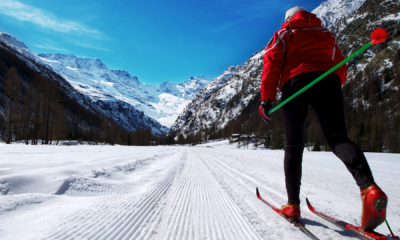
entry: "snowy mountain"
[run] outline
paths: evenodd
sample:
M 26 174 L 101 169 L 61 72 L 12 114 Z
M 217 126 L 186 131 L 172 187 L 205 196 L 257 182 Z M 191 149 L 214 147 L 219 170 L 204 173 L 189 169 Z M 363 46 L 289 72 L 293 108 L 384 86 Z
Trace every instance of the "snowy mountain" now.
M 149 85 L 138 81 L 137 77 L 131 76 L 128 72 L 119 70 L 111 70 L 98 59 L 88 59 L 78 58 L 74 55 L 54 54 L 39 54 L 40 59 L 50 65 L 54 70 L 65 78 L 75 89 L 91 98 L 91 100 L 95 102 L 99 101 L 120 102 L 133 107 L 138 110 L 143 112 L 147 116 L 156 120 L 164 126 L 168 127 L 172 125 L 178 115 L 196 94 L 211 81 L 204 76 L 198 77 L 192 77 L 185 82 L 180 84 L 165 82 L 158 86 Z
M 344 29 L 346 25 L 350 23 L 354 18 L 350 16 L 366 1 L 364 0 L 329 0 L 324 2 L 318 7 L 311 12 L 315 14 L 320 18 L 323 26 L 338 34 Z
M 221 129 L 229 122 L 237 118 L 248 104 L 259 92 L 259 88 L 261 80 L 261 76 L 263 57 L 265 51 L 262 49 L 256 53 L 245 63 L 241 66 L 234 66 L 227 69 L 222 75 L 217 78 L 198 94 L 191 104 L 186 107 L 185 111 L 181 113 L 174 124 L 170 129 L 168 134 L 173 135 L 195 133 L 202 129 L 208 128 Z
M 101 89 L 92 89 L 83 82 L 80 86 L 76 82 L 67 80 L 70 77 L 77 76 L 76 70 L 79 68 L 87 70 L 86 75 L 89 79 L 96 74 L 90 70 L 97 69 L 103 69 L 102 74 L 106 73 L 107 68 L 100 60 L 96 59 L 89 61 L 79 61 L 73 56 L 66 57 L 65 61 L 69 63 L 65 65 L 69 71 L 70 75 L 65 78 L 54 69 L 53 66 L 58 70 L 62 70 L 56 58 L 52 59 L 46 59 L 35 54 L 21 41 L 14 37 L 4 32 L 0 32 L 0 47 L 13 54 L 22 61 L 26 63 L 28 67 L 40 73 L 46 78 L 58 81 L 60 86 L 66 95 L 71 98 L 76 100 L 78 104 L 82 106 L 95 114 L 99 111 L 110 117 L 119 125 L 129 131 L 133 131 L 139 128 L 145 129 L 150 128 L 152 133 L 159 136 L 165 133 L 169 129 L 152 118 L 146 115 L 140 110 L 128 103 L 114 98 L 111 91 L 101 91 Z M 105 86 L 109 87 L 114 84 L 107 80 L 98 79 L 98 87 Z M 122 80 L 130 83 L 129 78 L 122 73 L 118 72 Z M 88 92 L 94 95 L 87 95 Z
M 210 83 L 203 89 L 201 90 L 193 100 L 184 110 L 179 116 L 173 126 L 169 129 L 169 134 L 174 134 L 181 131 L 179 129 L 185 129 L 184 134 L 188 134 L 190 132 L 195 131 L 197 132 L 203 124 L 203 120 L 207 127 L 216 120 L 212 117 L 217 117 L 221 115 L 221 109 L 215 106 L 221 106 L 220 102 L 224 102 L 227 98 L 231 97 L 228 92 L 230 92 L 230 85 L 226 85 L 226 82 L 234 76 L 234 74 L 238 73 L 240 66 L 230 66 L 225 72 Z M 216 91 L 219 91 L 217 97 L 212 97 Z M 189 129 L 184 127 L 190 125 Z M 224 90 L 224 85 L 228 88 Z M 230 96 L 226 96 L 227 93 Z
M 98 59 L 88 59 L 78 58 L 74 55 L 54 54 L 42 54 L 36 55 L 22 42 L 16 38 L 4 32 L 0 32 L 0 42 L 4 43 L 9 48 L 32 68 L 39 72 L 41 67 L 47 70 L 44 72 L 53 72 L 60 75 L 67 81 L 63 84 L 67 89 L 68 95 L 74 98 L 79 98 L 79 102 L 87 108 L 93 108 L 99 110 L 112 118 L 120 125 L 128 130 L 133 131 L 139 128 L 151 128 L 153 133 L 157 135 L 161 135 L 167 131 L 179 114 L 201 89 L 212 81 L 203 76 L 196 77 L 192 77 L 183 83 L 179 84 L 165 82 L 158 86 L 149 85 L 138 81 L 137 77 L 131 76 L 128 72 L 119 70 L 111 70 L 103 63 Z
M 398 108 L 399 104 L 398 91 L 400 84 L 400 34 L 399 27 L 400 2 L 392 0 L 345 0 L 330 0 L 323 3 L 317 8 L 313 12 L 323 19 L 324 25 L 330 28 L 337 37 L 337 42 L 344 56 L 348 56 L 370 41 L 369 37 L 374 29 L 381 27 L 389 31 L 390 37 L 387 42 L 372 47 L 348 63 L 348 78 L 343 88 L 345 100 L 346 121 L 348 125 L 350 137 L 359 144 L 363 149 L 371 151 L 400 151 L 399 146 L 400 140 L 395 133 L 400 133 L 398 126 L 400 119 Z M 274 115 L 274 121 L 267 126 L 263 126 L 259 119 L 257 111 L 260 101 L 260 89 L 264 50 L 260 50 L 252 56 L 222 85 L 213 90 L 211 94 L 199 94 L 195 99 L 185 110 L 170 129 L 169 134 L 176 136 L 180 134 L 187 135 L 209 130 L 210 135 L 219 130 L 247 132 L 267 132 L 272 139 L 277 148 L 282 148 L 284 142 L 283 137 L 282 116 L 278 110 Z M 317 119 L 314 115 L 311 115 L 307 125 L 307 144 L 312 144 L 323 138 Z M 276 104 L 279 103 L 280 96 L 278 94 Z M 226 129 L 229 124 L 230 129 Z
M 200 77 L 192 77 L 185 82 L 181 84 L 178 84 L 177 87 L 182 93 L 182 97 L 183 97 L 188 100 L 193 100 L 194 98 L 200 90 L 201 90 L 207 85 L 211 82 L 211 80 L 203 76 L 198 76 Z
M 261 77 L 263 57 L 265 52 L 264 48 L 251 56 L 242 66 L 236 66 L 228 68 L 222 75 L 218 77 L 202 91 L 196 97 L 193 101 L 178 118 L 174 124 L 170 129 L 168 135 L 177 135 L 181 133 L 185 135 L 198 132 L 201 129 L 211 129 L 216 130 L 224 128 L 229 122 L 235 119 L 241 114 L 243 110 L 259 92 Z

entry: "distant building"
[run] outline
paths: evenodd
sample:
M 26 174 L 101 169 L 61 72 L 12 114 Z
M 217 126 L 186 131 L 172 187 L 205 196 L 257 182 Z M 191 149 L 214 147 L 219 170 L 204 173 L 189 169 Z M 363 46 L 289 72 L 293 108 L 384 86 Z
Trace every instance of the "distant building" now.
M 229 140 L 230 143 L 234 143 L 238 141 L 239 141 L 241 134 L 239 133 L 235 133 L 237 134 L 232 134 Z

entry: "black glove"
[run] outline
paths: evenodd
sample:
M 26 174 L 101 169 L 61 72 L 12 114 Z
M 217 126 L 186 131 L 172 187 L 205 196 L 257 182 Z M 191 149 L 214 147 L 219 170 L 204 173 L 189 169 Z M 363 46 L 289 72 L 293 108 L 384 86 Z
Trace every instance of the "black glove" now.
M 272 120 L 269 116 L 268 118 L 268 113 L 272 108 L 272 102 L 274 101 L 268 100 L 266 101 L 262 101 L 260 106 L 259 108 L 259 112 L 261 116 L 262 121 L 266 124 L 267 124 L 267 121 L 271 121 Z

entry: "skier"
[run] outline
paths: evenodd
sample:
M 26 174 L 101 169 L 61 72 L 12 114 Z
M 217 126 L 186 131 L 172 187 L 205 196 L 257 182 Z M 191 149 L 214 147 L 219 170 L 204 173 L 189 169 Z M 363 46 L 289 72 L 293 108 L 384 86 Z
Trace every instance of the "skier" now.
M 372 230 L 382 223 L 386 218 L 387 196 L 376 184 L 366 159 L 361 149 L 348 138 L 345 123 L 342 92 L 341 87 L 344 83 L 347 76 L 347 67 L 344 65 L 282 107 L 285 135 L 285 149 L 284 164 L 285 180 L 288 197 L 288 203 L 280 209 L 280 213 L 297 220 L 300 216 L 299 198 L 302 170 L 302 158 L 305 141 L 305 133 L 308 105 L 312 106 L 319 120 L 325 139 L 335 155 L 342 160 L 354 178 L 361 190 L 362 206 L 362 214 L 361 225 L 364 230 Z M 335 41 L 335 36 L 327 29 L 321 26 L 321 21 L 316 15 L 306 11 L 301 7 L 293 7 L 286 12 L 285 21 L 280 30 L 276 32 L 266 48 L 261 88 L 261 117 L 264 122 L 271 121 L 268 113 L 272 108 L 272 103 L 275 99 L 278 85 L 281 92 L 283 101 L 344 59 Z

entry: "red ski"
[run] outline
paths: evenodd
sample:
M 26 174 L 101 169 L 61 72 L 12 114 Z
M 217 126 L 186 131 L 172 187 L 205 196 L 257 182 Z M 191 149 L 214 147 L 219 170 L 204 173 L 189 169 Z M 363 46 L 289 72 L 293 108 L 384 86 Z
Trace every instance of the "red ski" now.
M 360 235 L 366 239 L 373 240 L 388 240 L 390 239 L 383 235 L 373 231 L 366 231 L 361 228 L 363 227 L 356 226 L 334 218 L 317 211 L 315 209 L 311 204 L 307 198 L 306 199 L 307 205 L 311 212 L 332 223 L 333 223 L 338 226 L 343 227 L 352 231 Z
M 289 222 L 291 223 L 310 238 L 316 240 L 320 239 L 317 237 L 307 229 L 305 227 L 301 222 L 288 217 L 280 213 L 279 208 L 277 208 L 265 200 L 261 197 L 257 186 L 256 190 L 256 194 L 258 199 L 259 199 L 270 207 L 281 216 Z

